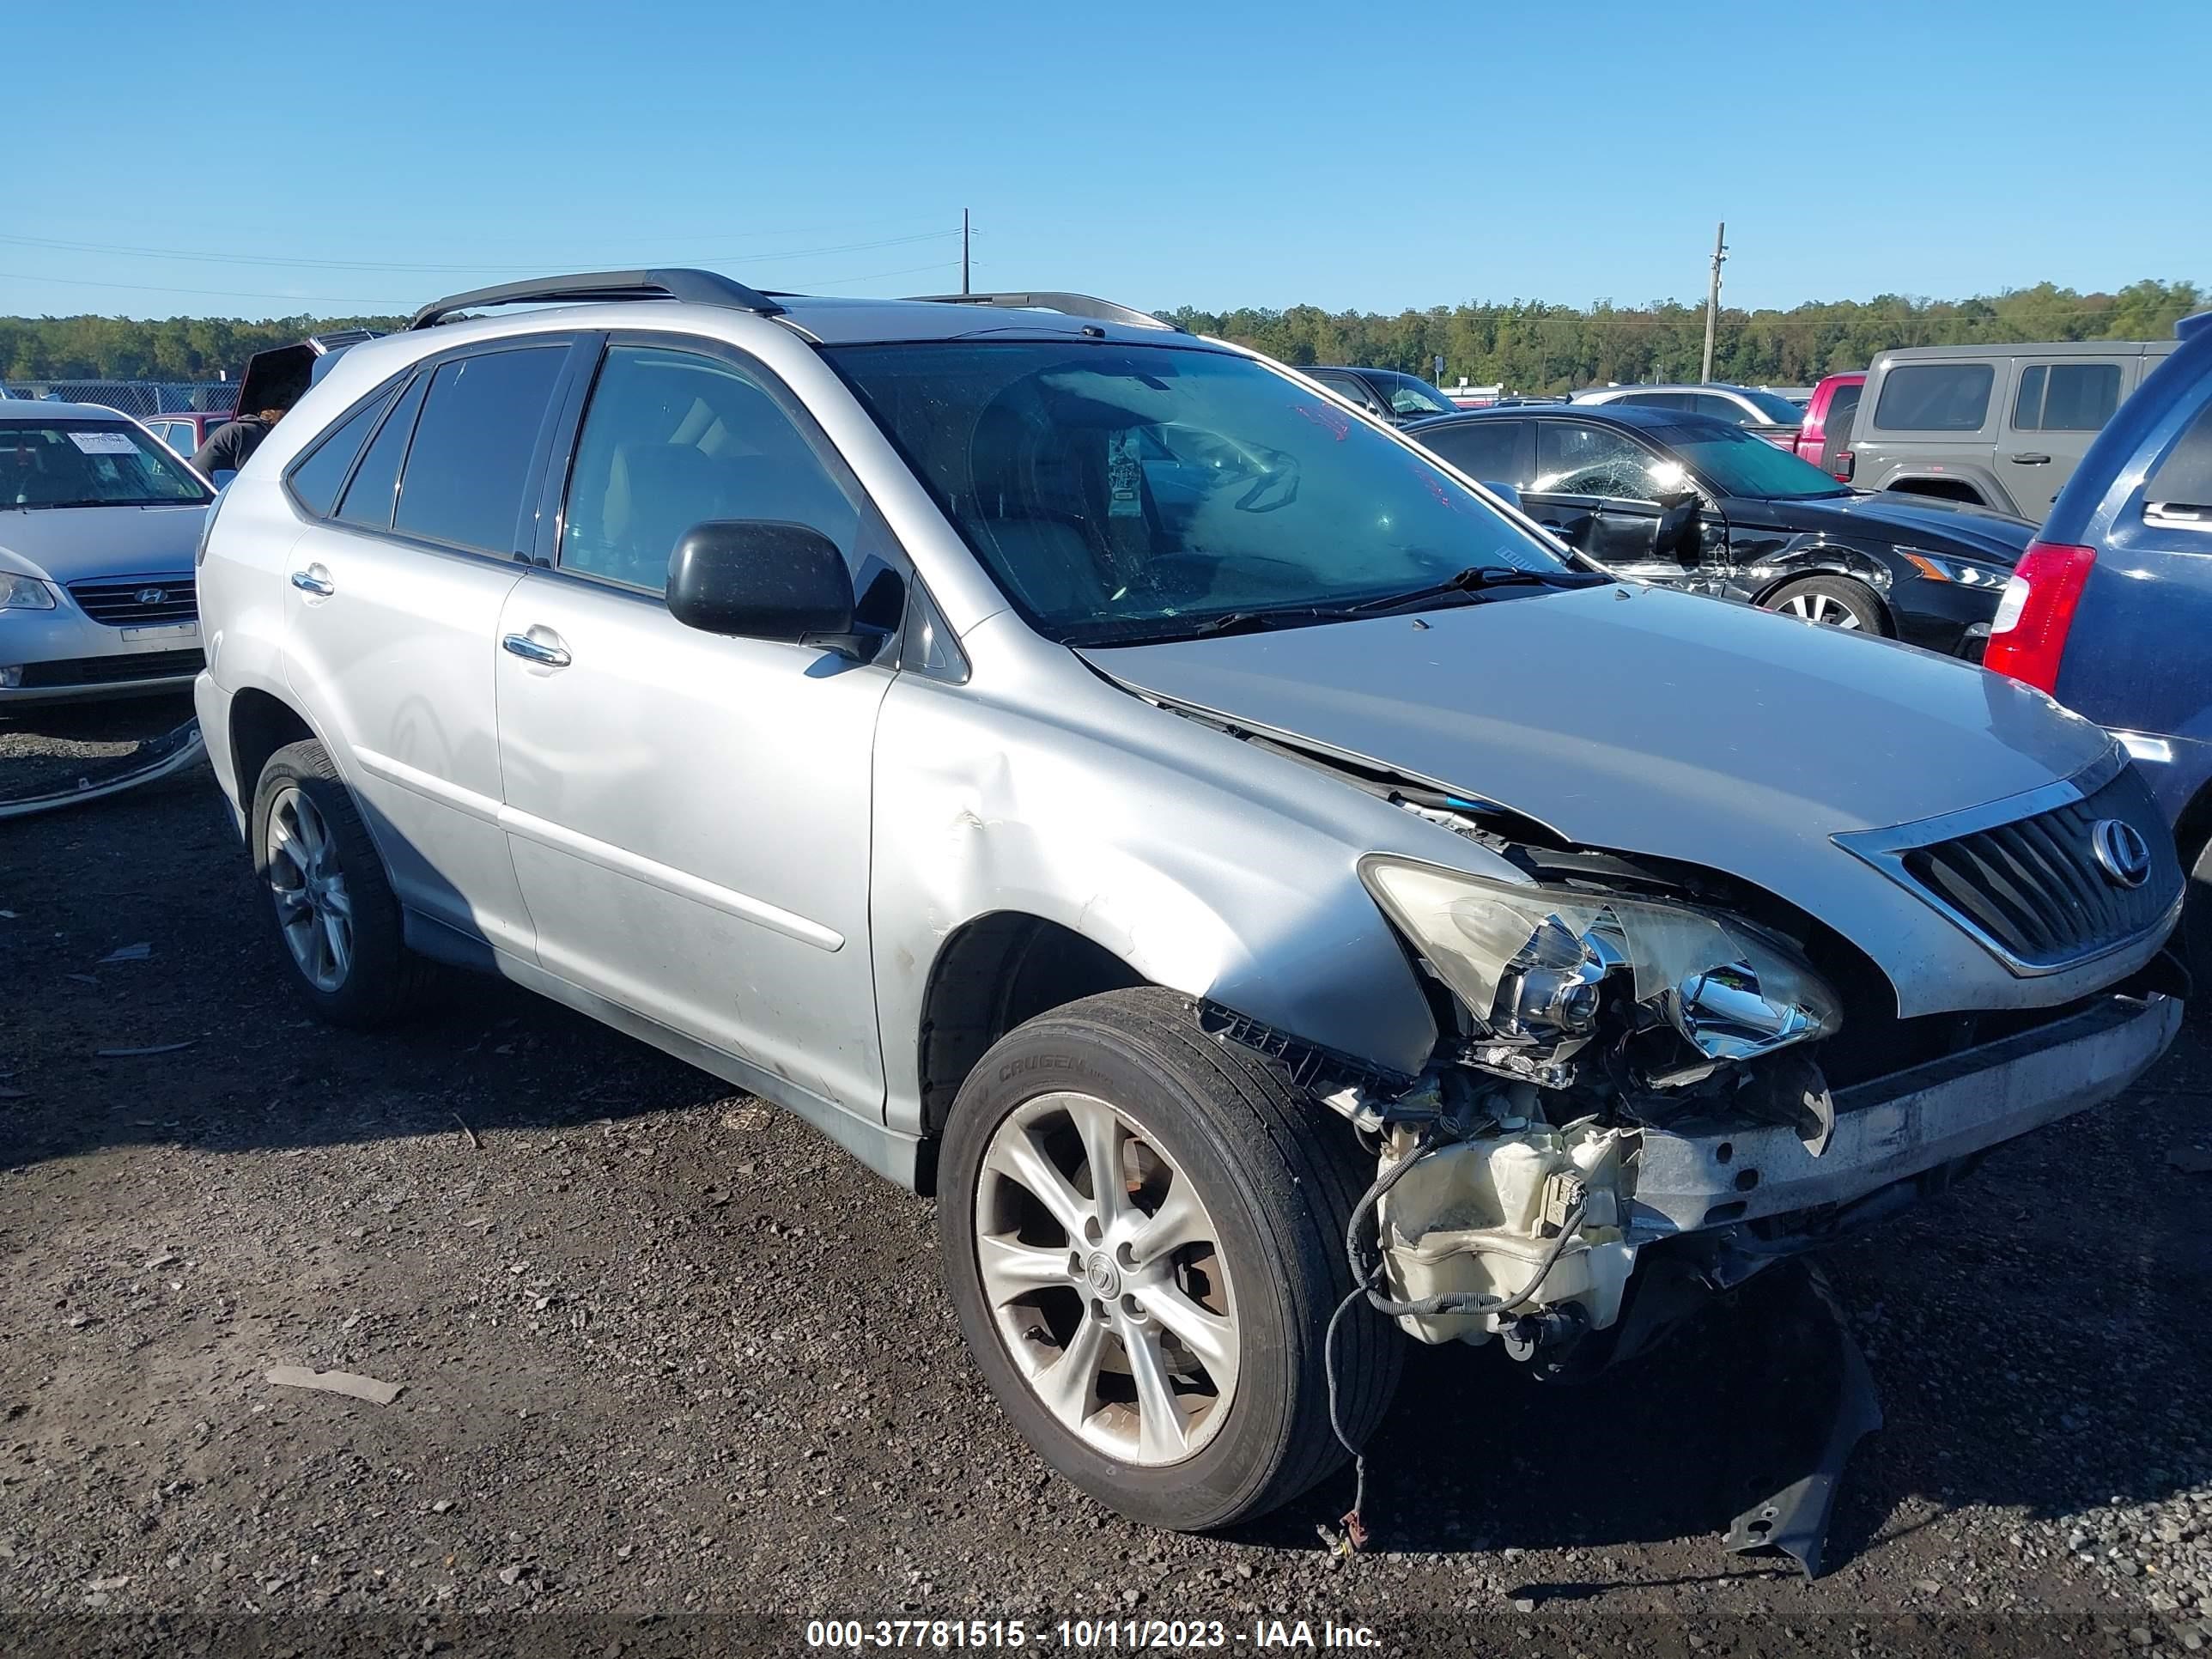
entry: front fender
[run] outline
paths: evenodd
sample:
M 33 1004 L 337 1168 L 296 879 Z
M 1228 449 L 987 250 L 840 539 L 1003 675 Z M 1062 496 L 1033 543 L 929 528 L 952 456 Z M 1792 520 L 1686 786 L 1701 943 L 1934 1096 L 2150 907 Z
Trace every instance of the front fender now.
M 870 926 L 891 1127 L 916 1132 L 923 1121 L 917 1042 L 933 969 L 947 940 L 966 924 L 994 913 L 1020 911 L 1089 938 L 1152 982 L 1216 1002 L 1291 1034 L 1399 1072 L 1419 1072 L 1436 1044 L 1436 1023 L 1405 950 L 1360 882 L 1356 864 L 1363 850 L 1406 850 L 1479 862 L 1483 849 L 1326 776 L 1158 708 L 1083 675 L 1089 687 L 1071 687 L 1089 709 L 1044 715 L 1051 700 L 989 701 L 961 688 L 902 675 L 883 704 L 877 736 Z
M 1888 563 L 1863 549 L 1829 538 L 1818 532 L 1774 532 L 1770 542 L 1746 568 L 1745 578 L 1753 604 L 1762 605 L 1784 584 L 1809 575 L 1832 574 L 1859 581 L 1887 602 L 1893 575 Z

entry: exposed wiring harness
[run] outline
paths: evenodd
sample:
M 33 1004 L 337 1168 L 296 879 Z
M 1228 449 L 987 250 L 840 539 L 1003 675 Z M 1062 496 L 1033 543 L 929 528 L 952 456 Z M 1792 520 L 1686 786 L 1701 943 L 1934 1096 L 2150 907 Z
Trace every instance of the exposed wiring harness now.
M 1456 1291 L 1409 1300 L 1394 1299 L 1376 1287 L 1383 1267 L 1378 1218 L 1374 1224 L 1375 1245 L 1371 1252 L 1364 1247 L 1361 1226 L 1399 1180 L 1437 1146 L 1433 1133 L 1425 1129 L 1408 1154 L 1383 1170 L 1355 1206 L 1347 1224 L 1345 1249 L 1355 1285 L 1334 1310 L 1324 1334 L 1324 1364 L 1331 1428 L 1355 1463 L 1354 1504 L 1341 1520 L 1352 1548 L 1360 1548 L 1367 1539 L 1363 1515 L 1366 1474 L 1364 1446 L 1354 1443 L 1343 1425 L 1340 1410 L 1336 1349 L 1337 1333 L 1346 1314 L 1364 1298 L 1376 1310 L 1389 1317 L 1512 1313 L 1530 1302 L 1560 1258 L 1583 1217 L 1587 1199 L 1577 1197 L 1524 1287 L 1511 1296 L 1501 1297 L 1482 1292 Z

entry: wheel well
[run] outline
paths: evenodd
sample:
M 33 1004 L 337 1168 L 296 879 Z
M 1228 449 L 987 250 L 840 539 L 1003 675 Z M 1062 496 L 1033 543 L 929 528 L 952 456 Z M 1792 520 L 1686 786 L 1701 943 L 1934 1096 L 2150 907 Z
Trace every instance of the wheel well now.
M 234 696 L 229 711 L 229 735 L 241 810 L 250 814 L 260 774 L 275 750 L 293 742 L 313 738 L 314 733 L 297 713 L 274 696 L 250 688 Z
M 925 995 L 920 1033 L 920 1073 L 925 1133 L 933 1138 L 941 1132 L 962 1083 L 988 1048 L 1012 1029 L 1055 1007 L 1095 994 L 1145 984 L 1144 977 L 1104 947 L 1063 926 L 1024 913 L 994 913 L 967 922 L 949 938 L 937 956 Z
M 1895 621 L 1883 595 L 1862 577 L 1847 569 L 1831 566 L 1795 570 L 1771 584 L 1753 601 L 1759 607 L 1766 608 L 1779 593 L 1795 585 L 1816 578 L 1848 582 L 1866 591 L 1875 605 L 1884 636 L 1895 636 Z
M 1963 480 L 1939 478 L 1908 477 L 1890 482 L 1882 487 L 1896 493 L 1915 494 L 1984 507 L 1991 505 L 1977 487 Z

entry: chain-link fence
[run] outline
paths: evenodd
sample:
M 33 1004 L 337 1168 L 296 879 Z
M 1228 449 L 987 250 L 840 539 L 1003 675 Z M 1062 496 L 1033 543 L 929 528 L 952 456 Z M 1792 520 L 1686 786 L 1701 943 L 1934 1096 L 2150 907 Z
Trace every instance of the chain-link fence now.
M 222 411 L 235 407 L 236 382 L 167 382 L 119 380 L 77 381 L 40 380 L 4 383 L 10 398 L 47 399 L 110 408 L 141 419 L 157 415 L 198 410 Z

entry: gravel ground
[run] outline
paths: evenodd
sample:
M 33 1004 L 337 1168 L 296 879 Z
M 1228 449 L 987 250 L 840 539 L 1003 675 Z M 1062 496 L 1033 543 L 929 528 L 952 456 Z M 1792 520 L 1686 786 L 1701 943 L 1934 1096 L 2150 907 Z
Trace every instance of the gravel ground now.
M 1594 1386 L 1547 1389 L 1478 1353 L 1419 1352 L 1376 1454 L 1368 1553 L 1346 1559 L 1323 1541 L 1350 1497 L 1347 1475 L 1279 1515 L 1222 1537 L 1158 1535 L 1127 1525 L 1048 1474 L 1014 1437 L 965 1359 L 936 1276 L 933 1206 L 880 1182 L 800 1125 L 690 1069 L 501 983 L 455 980 L 434 1015 L 403 1032 L 356 1036 L 310 1024 L 288 998 L 237 848 L 204 770 L 0 833 L 0 1635 L 11 1652 L 674 1653 L 802 1650 L 810 1618 L 1016 1620 L 1056 1649 L 1060 1619 L 1223 1620 L 1229 1647 L 1256 1647 L 1269 1620 L 1365 1626 L 1381 1650 L 1410 1653 L 2194 1652 L 2212 1642 L 2212 1176 L 2191 1170 L 2212 1140 L 2212 1023 L 2193 1027 L 2145 1085 L 2115 1106 L 2005 1149 L 1966 1187 L 1826 1260 L 1882 1390 L 1888 1424 L 1854 1460 L 1821 1582 L 1717 1548 L 1737 1499 L 1724 1449 L 1756 1424 L 1756 1306 Z M 0 723 L 0 798 L 49 787 L 55 750 L 163 732 L 184 712 L 168 702 Z M 272 1365 L 346 1370 L 400 1386 L 390 1405 L 269 1383 Z

